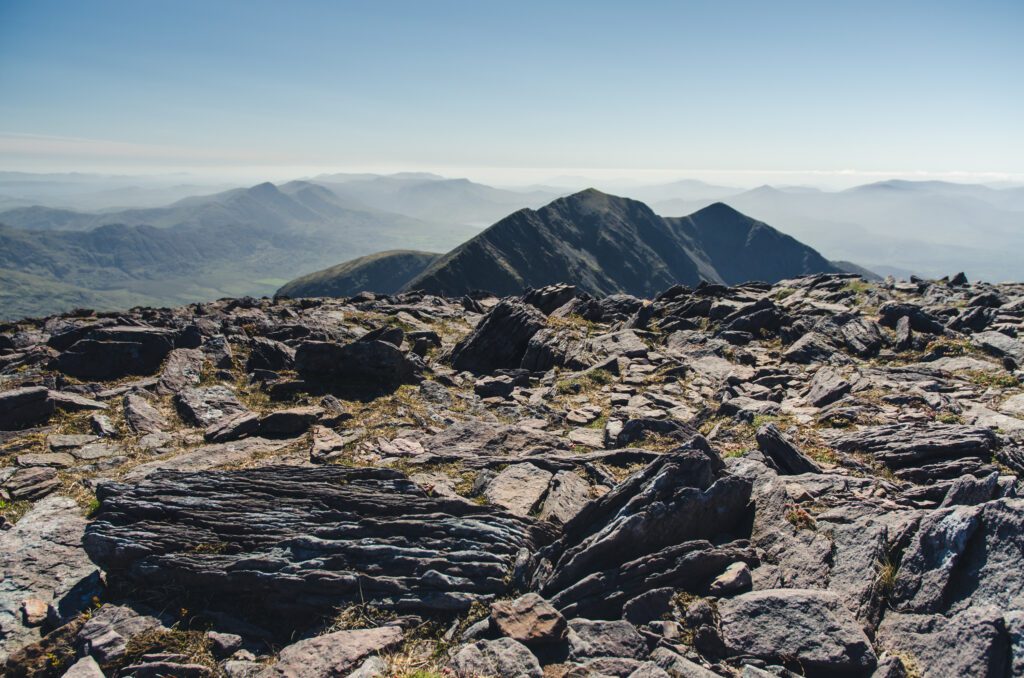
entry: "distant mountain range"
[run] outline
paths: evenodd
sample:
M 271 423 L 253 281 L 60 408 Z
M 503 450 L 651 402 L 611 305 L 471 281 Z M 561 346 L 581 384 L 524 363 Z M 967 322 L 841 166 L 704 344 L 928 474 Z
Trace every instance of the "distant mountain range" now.
M 577 190 L 584 177 L 560 177 L 529 188 L 509 190 L 425 173 L 323 175 L 285 183 L 225 189 L 224 182 L 179 175 L 124 177 L 70 173 L 46 175 L 0 171 L 0 318 L 56 313 L 81 305 L 110 310 L 132 304 L 173 305 L 219 297 L 272 294 L 283 282 L 342 261 L 395 249 L 445 252 L 523 208 L 537 209 Z M 772 224 L 812 248 L 883 274 L 939 276 L 963 270 L 974 280 L 1024 280 L 1024 188 L 938 182 L 888 181 L 832 192 L 805 187 L 764 187 L 748 190 L 685 179 L 658 185 L 633 186 L 614 191 L 645 202 L 658 215 L 681 220 L 721 201 L 759 221 Z M 368 260 L 348 274 L 352 284 L 379 273 L 385 260 Z M 689 266 L 704 266 L 701 256 L 711 257 L 709 240 Z M 727 277 L 728 261 L 711 265 L 717 275 Z M 591 263 L 585 258 L 571 263 L 582 271 Z M 675 263 L 655 262 L 675 273 Z
M 390 254 L 356 260 L 300 279 L 280 289 L 279 294 L 287 296 L 345 296 L 364 289 L 386 293 L 406 289 L 454 296 L 481 289 L 501 295 L 516 294 L 527 288 L 568 281 L 593 294 L 626 293 L 649 297 L 676 283 L 695 285 L 702 281 L 732 284 L 753 280 L 772 282 L 809 273 L 838 272 L 844 270 L 804 244 L 719 202 L 686 217 L 671 219 L 659 217 L 644 203 L 591 189 L 554 201 L 539 210 L 523 209 L 510 215 L 443 256 L 420 253 L 421 273 L 409 277 L 410 253 Z M 365 272 L 369 262 L 377 269 L 399 266 L 402 272 L 379 287 L 357 287 L 353 271 Z M 404 284 L 396 284 L 400 278 L 409 278 Z
M 832 192 L 803 188 L 782 188 L 767 186 L 723 196 L 717 190 L 713 197 L 678 197 L 650 202 L 656 213 L 669 216 L 689 213 L 721 199 L 744 213 L 783 227 L 791 235 L 837 257 L 857 261 L 877 272 L 905 277 L 912 273 L 933 278 L 963 269 L 970 277 L 995 281 L 1024 279 L 1024 262 L 1018 253 L 1024 250 L 1024 188 L 993 189 L 988 186 L 934 181 L 918 182 L 893 180 Z
M 19 284 L 0 288 L 0 316 L 8 318 L 65 311 L 77 306 L 117 309 L 130 299 L 133 304 L 172 305 L 227 296 L 270 294 L 295 274 L 315 270 L 344 259 L 402 246 L 446 250 L 477 232 L 475 228 L 455 223 L 434 223 L 350 204 L 327 188 L 307 182 L 291 182 L 280 187 L 267 183 L 208 196 L 186 199 L 161 208 L 135 209 L 99 214 L 36 207 L 0 212 L 0 275 Z

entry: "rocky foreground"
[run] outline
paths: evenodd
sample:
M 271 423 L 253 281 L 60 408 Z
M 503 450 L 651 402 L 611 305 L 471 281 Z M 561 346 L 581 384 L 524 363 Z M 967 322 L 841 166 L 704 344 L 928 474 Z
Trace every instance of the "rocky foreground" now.
M 116 314 L 76 313 L 0 326 L 0 655 L 9 676 L 459 676 L 747 676 L 1024 676 L 1024 440 L 1024 285 L 971 284 L 964 279 L 871 284 L 849 275 L 821 275 L 766 285 L 672 287 L 651 301 L 620 295 L 594 299 L 568 286 L 552 286 L 510 298 L 358 295 L 349 299 L 235 300 Z

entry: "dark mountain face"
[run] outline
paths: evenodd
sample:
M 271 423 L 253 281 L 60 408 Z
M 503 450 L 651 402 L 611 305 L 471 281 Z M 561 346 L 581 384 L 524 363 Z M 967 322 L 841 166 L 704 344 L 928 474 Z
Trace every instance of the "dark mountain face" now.
M 685 217 L 665 220 L 674 227 L 690 234 L 691 238 L 698 242 L 714 268 L 726 284 L 737 284 L 752 280 L 773 282 L 804 273 L 835 272 L 840 270 L 811 248 L 767 225 L 753 219 L 722 203 L 716 203 Z
M 276 296 L 296 298 L 305 297 L 341 297 L 350 296 L 364 290 L 388 294 L 397 292 L 443 255 L 435 253 L 404 250 L 393 250 L 365 256 L 298 278 L 279 289 Z
M 833 272 L 840 270 L 812 249 L 762 223 L 719 203 L 684 218 L 662 219 L 643 203 L 602 193 L 592 189 L 553 202 L 538 210 L 519 210 L 444 256 L 408 284 L 406 289 L 418 289 L 434 293 L 458 294 L 481 288 L 499 294 L 515 294 L 523 289 L 567 280 L 594 294 L 627 293 L 647 297 L 675 283 L 694 285 L 703 280 L 733 284 L 750 280 L 775 281 L 808 273 Z

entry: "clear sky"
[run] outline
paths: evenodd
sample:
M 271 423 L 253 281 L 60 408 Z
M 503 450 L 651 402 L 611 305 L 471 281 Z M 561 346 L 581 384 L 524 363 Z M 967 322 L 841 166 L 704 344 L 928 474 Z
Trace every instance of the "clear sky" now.
M 819 174 L 942 176 L 962 180 L 1024 179 L 1024 0 L 872 1 L 709 0 L 705 2 L 408 1 L 265 2 L 258 0 L 0 0 L 0 169 L 236 172 L 425 169 L 525 181 L 574 172 L 623 176 L 776 177 L 776 182 Z

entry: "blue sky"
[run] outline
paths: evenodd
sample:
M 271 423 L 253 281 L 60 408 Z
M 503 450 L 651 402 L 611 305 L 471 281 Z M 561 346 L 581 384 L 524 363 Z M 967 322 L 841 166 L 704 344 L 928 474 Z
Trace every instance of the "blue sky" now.
M 0 169 L 149 171 L 182 169 L 208 172 L 431 169 L 451 174 L 463 171 L 524 180 L 563 173 L 676 174 L 711 179 L 731 173 L 785 177 L 844 173 L 1024 179 L 1024 1 L 872 2 L 711 1 L 707 2 L 417 2 L 107 1 L 0 0 Z

